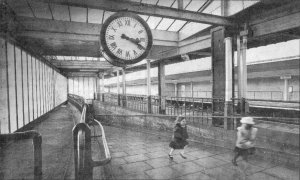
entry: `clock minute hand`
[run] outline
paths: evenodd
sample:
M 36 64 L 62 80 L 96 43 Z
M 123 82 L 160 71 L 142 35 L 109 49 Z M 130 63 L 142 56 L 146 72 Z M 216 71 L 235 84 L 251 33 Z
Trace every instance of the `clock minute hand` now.
M 135 38 L 130 38 L 124 34 L 122 34 L 121 37 L 123 39 L 129 40 L 131 42 L 135 44 L 139 47 L 145 50 L 145 48 L 140 44 L 140 40 L 138 38 L 134 39 Z

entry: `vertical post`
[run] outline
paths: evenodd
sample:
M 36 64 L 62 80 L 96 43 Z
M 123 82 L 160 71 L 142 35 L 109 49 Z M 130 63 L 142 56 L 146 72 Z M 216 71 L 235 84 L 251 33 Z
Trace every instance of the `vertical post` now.
M 165 97 L 165 69 L 164 62 L 162 61 L 160 61 L 158 67 L 158 92 L 160 100 L 159 111 L 160 114 L 165 114 L 166 110 Z
M 119 70 L 117 70 L 117 95 L 118 101 L 117 99 L 118 103 L 117 103 L 119 107 L 121 105 L 120 98 L 120 83 L 119 78 L 120 74 L 119 76 Z
M 247 38 L 248 30 L 247 32 L 247 27 L 245 24 L 245 30 L 240 33 L 241 37 L 242 35 L 241 53 L 241 57 L 239 70 L 240 80 L 241 98 L 240 106 L 241 114 L 244 115 L 248 112 L 248 105 L 246 101 L 247 95 L 247 69 L 246 58 L 247 42 Z
M 147 83 L 147 103 L 148 101 L 147 106 L 147 113 L 152 113 L 151 104 L 151 66 L 150 59 L 147 59 L 147 69 L 146 73 Z
M 179 97 L 178 96 L 178 83 L 176 81 L 174 84 L 175 98 Z
M 126 95 L 126 78 L 125 69 L 124 68 L 120 71 L 122 71 L 122 97 L 123 95 L 122 102 L 122 106 L 125 107 L 127 106 Z
M 193 97 L 193 82 L 191 82 L 191 88 L 190 89 L 192 99 Z
M 100 100 L 100 93 L 101 89 L 100 91 L 101 85 L 99 75 L 100 74 L 97 74 L 96 81 L 96 94 L 95 92 L 96 96 L 95 94 L 95 99 Z
M 104 91 L 105 87 L 104 80 L 104 74 L 102 74 L 102 83 L 99 85 L 101 86 L 100 89 L 100 93 L 102 93 L 102 100 L 104 103 Z
M 233 105 L 231 100 L 233 96 L 232 87 L 233 80 L 232 79 L 232 67 L 233 69 L 232 61 L 233 57 L 232 56 L 232 38 L 230 37 L 226 37 L 225 40 L 225 97 L 224 116 L 225 116 L 224 121 L 224 129 L 231 129 L 231 125 L 232 125 L 231 121 L 226 117 L 232 115 L 232 105 Z
M 42 179 L 42 136 L 40 135 L 36 135 L 38 136 L 33 137 L 34 150 L 34 180 L 38 180 Z
M 290 75 L 286 76 L 282 76 L 279 78 L 284 80 L 284 82 L 283 95 L 283 99 L 284 101 L 288 101 L 288 80 L 292 78 L 291 77 Z

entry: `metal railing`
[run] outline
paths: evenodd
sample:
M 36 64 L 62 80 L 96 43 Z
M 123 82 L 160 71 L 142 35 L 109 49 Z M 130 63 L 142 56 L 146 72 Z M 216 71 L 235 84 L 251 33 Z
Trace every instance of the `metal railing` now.
M 75 174 L 75 179 L 78 180 L 89 179 L 93 179 L 93 167 L 102 166 L 110 162 L 111 158 L 110 152 L 107 143 L 105 135 L 104 129 L 100 122 L 99 122 L 94 119 L 87 119 L 87 111 L 88 105 L 84 103 L 85 104 L 79 104 L 75 107 L 83 107 L 80 109 L 81 115 L 80 122 L 75 125 L 72 131 L 73 132 L 74 152 Z M 102 141 L 104 149 L 105 158 L 95 162 L 92 158 L 92 138 L 96 138 L 98 137 L 102 137 Z M 101 130 L 101 136 L 95 136 L 97 135 L 92 136 L 90 125 L 94 126 L 94 131 L 95 133 L 95 128 L 94 124 L 98 125 Z M 83 101 L 79 101 L 71 100 L 72 103 L 79 103 Z
M 34 165 L 34 180 L 41 180 L 42 178 L 42 137 L 37 131 L 31 130 L 29 131 L 12 133 L 10 134 L 1 134 L 0 137 L 0 142 L 4 142 L 11 141 L 29 139 L 33 139 L 33 143 Z

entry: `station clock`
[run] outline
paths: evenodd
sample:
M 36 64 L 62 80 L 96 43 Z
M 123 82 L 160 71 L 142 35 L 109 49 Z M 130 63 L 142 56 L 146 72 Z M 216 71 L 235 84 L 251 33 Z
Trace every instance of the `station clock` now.
M 100 41 L 102 53 L 105 59 L 112 64 L 116 66 L 124 67 L 127 65 L 134 64 L 146 58 L 150 51 L 153 43 L 152 34 L 150 29 L 147 23 L 139 16 L 133 13 L 129 12 L 119 12 L 110 16 L 104 23 L 101 29 L 100 36 Z

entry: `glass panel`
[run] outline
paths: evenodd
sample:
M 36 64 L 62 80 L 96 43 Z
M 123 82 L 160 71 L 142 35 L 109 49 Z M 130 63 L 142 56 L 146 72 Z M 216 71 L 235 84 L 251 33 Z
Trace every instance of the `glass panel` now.
M 187 24 L 186 24 L 180 32 L 181 32 L 181 38 L 179 39 L 183 39 L 202 30 L 210 26 L 211 25 L 205 24 L 191 22 Z
M 93 9 L 88 9 L 88 22 L 91 23 L 95 23 L 100 24 L 102 23 L 103 15 L 104 10 L 103 12 L 103 10 Z
M 27 4 L 28 3 L 24 0 L 18 0 L 16 1 L 6 1 L 8 4 L 14 11 L 19 16 L 34 17 L 32 13 L 32 12 Z
M 41 18 L 52 19 L 52 17 L 48 4 L 44 3 L 37 2 L 33 1 L 28 1 L 28 2 L 32 8 L 34 13 L 37 18 Z
M 159 6 L 163 6 L 170 7 L 174 1 L 175 0 L 159 0 L 159 1 L 157 5 Z
M 152 4 L 152 5 L 157 3 L 158 0 L 142 0 L 142 3 L 148 4 Z
M 70 20 L 68 7 L 66 6 L 59 5 L 55 5 L 51 4 L 50 7 L 51 5 L 51 9 L 55 20 L 59 20 L 68 21 Z
M 214 1 L 206 8 L 205 9 L 203 12 L 204 13 L 210 14 L 214 11 L 221 6 L 221 1 L 217 0 L 218 1 Z
M 106 11 L 105 10 L 103 22 L 105 22 L 106 19 L 110 16 L 116 12 Z
M 189 5 L 190 6 L 186 7 L 186 10 L 193 11 L 198 11 L 198 10 L 205 2 L 205 0 L 200 0 L 202 1 L 197 0 L 193 0 Z
M 184 25 L 186 21 L 178 20 L 176 20 L 169 29 L 169 31 L 177 31 Z
M 86 22 L 87 20 L 87 9 L 85 8 L 75 7 L 71 7 L 70 5 L 70 9 L 71 21 L 80 22 Z
M 154 29 L 160 21 L 162 18 L 150 16 L 150 17 L 147 22 L 150 28 L 150 29 Z
M 159 25 L 158 25 L 157 29 L 162 30 L 167 30 L 168 27 L 173 23 L 174 19 L 164 18 L 163 19 Z

